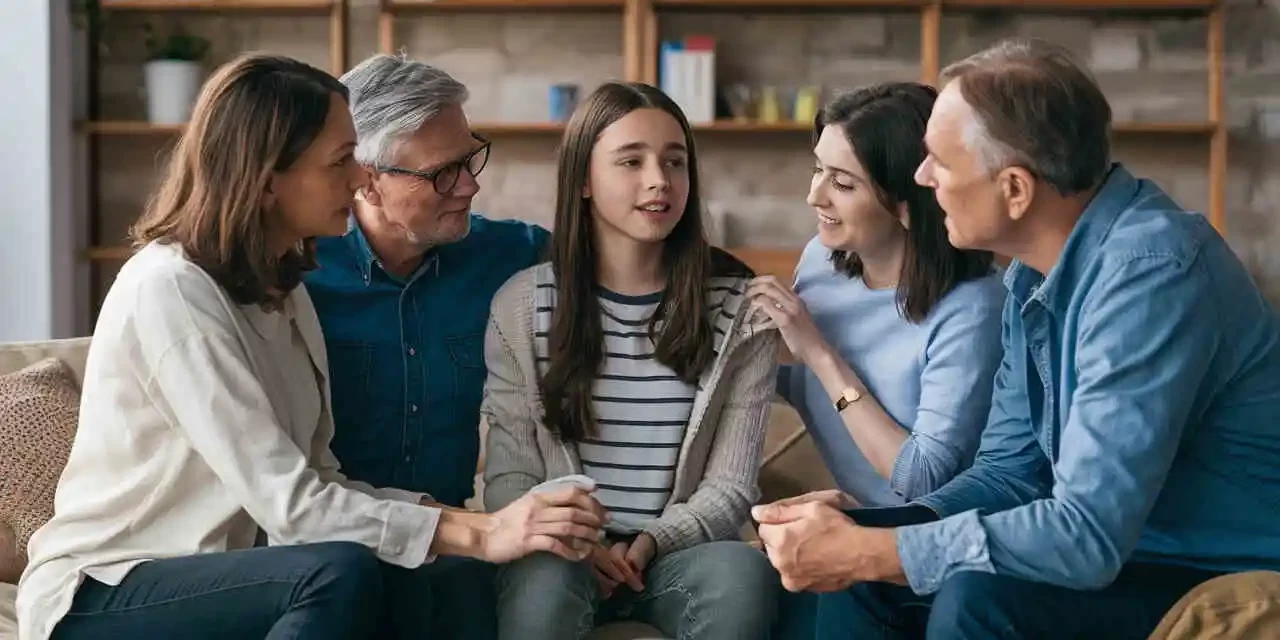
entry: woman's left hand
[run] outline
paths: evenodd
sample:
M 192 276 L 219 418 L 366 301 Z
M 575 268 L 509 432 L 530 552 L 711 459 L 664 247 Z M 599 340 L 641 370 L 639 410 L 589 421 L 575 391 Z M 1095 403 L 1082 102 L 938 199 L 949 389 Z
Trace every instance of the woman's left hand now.
M 656 542 L 649 533 L 640 533 L 631 543 L 624 554 L 627 562 L 637 574 L 642 575 L 656 553 Z
M 828 349 L 828 345 L 819 332 L 805 304 L 791 288 L 779 281 L 773 276 L 760 276 L 751 281 L 747 290 L 747 296 L 754 308 L 766 312 L 779 330 L 786 345 L 794 357 L 804 363 L 810 364 L 814 358 Z

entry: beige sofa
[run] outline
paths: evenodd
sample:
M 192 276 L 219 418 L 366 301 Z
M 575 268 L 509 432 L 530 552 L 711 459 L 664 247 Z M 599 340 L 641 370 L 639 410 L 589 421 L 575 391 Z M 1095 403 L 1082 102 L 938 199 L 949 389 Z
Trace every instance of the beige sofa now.
M 1280 638 L 1280 572 L 1254 572 L 1216 579 L 1198 587 L 1176 604 L 1151 636 L 1151 640 L 1172 640 Z M 765 500 L 799 494 L 805 491 L 834 486 L 831 478 L 793 410 L 777 403 L 772 411 L 760 480 Z M 49 357 L 59 358 L 69 366 L 78 382 L 82 379 L 88 338 L 33 343 L 0 344 L 0 376 Z M 645 640 L 662 638 L 661 634 L 643 625 L 623 623 L 599 629 L 592 640 Z M 0 583 L 0 640 L 16 640 L 13 601 L 16 589 L 13 585 Z
M 761 486 L 766 498 L 789 496 L 809 489 L 835 486 L 808 438 L 804 436 L 800 421 L 793 410 L 783 405 L 776 405 L 772 415 L 766 446 L 765 464 L 762 469 Z M 44 342 L 0 344 L 0 375 L 13 372 L 49 357 L 59 358 L 73 370 L 77 382 L 82 380 L 85 358 L 89 342 L 88 337 Z M 599 629 L 592 640 L 642 640 L 662 638 L 661 634 L 644 625 L 621 623 Z M 11 585 L 0 582 L 0 640 L 12 640 L 16 638 L 12 608 L 15 588 Z M 480 488 L 479 473 L 476 488 Z

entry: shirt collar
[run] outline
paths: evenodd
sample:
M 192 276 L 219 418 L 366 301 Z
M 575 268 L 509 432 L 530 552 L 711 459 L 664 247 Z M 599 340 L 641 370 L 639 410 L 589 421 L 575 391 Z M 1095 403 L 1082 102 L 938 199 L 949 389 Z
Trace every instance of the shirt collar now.
M 375 265 L 381 270 L 381 265 L 377 256 L 373 251 L 355 216 L 349 215 L 347 231 L 344 237 L 355 258 L 365 285 L 369 286 Z M 418 268 L 403 284 L 408 285 L 424 274 L 431 270 L 437 277 L 439 273 L 440 252 L 433 248 L 427 254 Z
M 1129 209 L 1134 197 L 1140 186 L 1138 180 L 1119 163 L 1113 163 L 1105 181 L 1088 205 L 1070 234 L 1057 261 L 1046 276 L 1042 276 L 1029 266 L 1017 261 L 1011 264 L 1004 278 L 1005 286 L 1015 298 L 1024 304 L 1034 299 L 1053 312 L 1066 305 L 1073 292 L 1082 267 L 1092 258 L 1121 214 Z

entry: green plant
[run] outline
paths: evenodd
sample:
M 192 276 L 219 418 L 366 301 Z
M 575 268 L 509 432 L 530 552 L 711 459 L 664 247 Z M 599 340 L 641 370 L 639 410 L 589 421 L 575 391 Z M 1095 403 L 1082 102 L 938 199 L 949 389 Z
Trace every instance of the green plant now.
M 149 60 L 173 60 L 196 61 L 202 60 L 210 49 L 210 41 L 202 37 L 190 34 L 180 28 L 176 28 L 169 34 L 158 34 L 155 28 L 151 23 L 146 23 L 145 28 L 145 43 Z

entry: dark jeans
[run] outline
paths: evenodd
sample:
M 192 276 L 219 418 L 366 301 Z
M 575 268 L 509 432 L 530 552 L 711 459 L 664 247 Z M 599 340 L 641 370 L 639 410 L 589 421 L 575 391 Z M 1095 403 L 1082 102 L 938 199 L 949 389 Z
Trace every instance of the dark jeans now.
M 948 579 L 932 598 L 917 596 L 909 588 L 881 583 L 863 583 L 841 592 L 821 594 L 787 594 L 782 601 L 783 617 L 777 637 L 787 640 L 857 639 L 862 640 L 924 638 L 935 640 L 956 638 L 1113 639 L 1144 639 L 1154 630 L 1165 613 L 1189 590 L 1219 574 L 1177 566 L 1133 563 L 1125 566 L 1113 584 L 1101 590 L 1081 591 L 978 572 L 961 572 Z
M 253 638 L 318 640 L 432 637 L 489 640 L 495 636 L 493 609 L 493 565 L 447 557 L 413 571 L 380 562 L 369 548 L 352 543 L 336 542 L 304 545 L 260 548 L 147 562 L 133 569 L 118 586 L 112 587 L 89 578 L 79 588 L 69 614 L 55 627 L 54 640 L 67 640 L 145 637 L 213 640 Z

